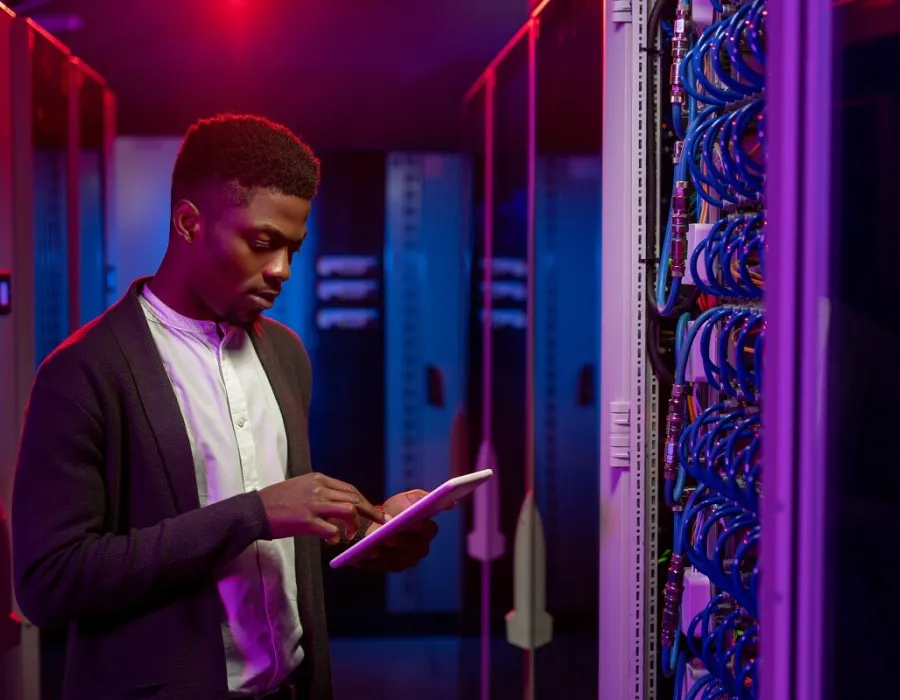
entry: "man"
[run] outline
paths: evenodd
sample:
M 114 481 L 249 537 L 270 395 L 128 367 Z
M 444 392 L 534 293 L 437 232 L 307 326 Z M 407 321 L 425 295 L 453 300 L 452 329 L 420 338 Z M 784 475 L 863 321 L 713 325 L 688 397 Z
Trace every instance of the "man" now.
M 292 331 L 260 315 L 271 307 L 290 275 L 290 263 L 307 236 L 306 224 L 319 181 L 319 163 L 307 146 L 285 128 L 257 117 L 228 115 L 198 122 L 188 131 L 173 171 L 169 247 L 154 278 L 137 281 L 123 299 L 59 347 L 39 368 L 27 410 L 14 488 L 14 564 L 16 591 L 23 613 L 38 626 L 70 626 L 64 697 L 73 700 L 132 698 L 211 700 L 229 697 L 311 698 L 329 700 L 332 694 L 321 573 L 321 542 L 337 545 L 363 536 L 422 496 L 423 491 L 398 495 L 376 509 L 352 485 L 312 472 L 307 431 L 312 369 L 302 344 Z M 375 567 L 396 571 L 418 563 L 437 529 L 432 523 L 381 551 Z

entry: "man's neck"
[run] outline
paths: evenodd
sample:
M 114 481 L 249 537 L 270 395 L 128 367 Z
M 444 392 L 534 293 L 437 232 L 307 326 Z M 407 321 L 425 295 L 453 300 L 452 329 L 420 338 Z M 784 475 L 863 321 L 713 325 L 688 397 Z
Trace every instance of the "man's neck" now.
M 184 317 L 200 321 L 219 321 L 215 314 L 198 298 L 189 291 L 189 287 L 183 282 L 183 278 L 179 272 L 165 256 L 156 274 L 148 281 L 148 285 L 153 293 L 163 304 Z

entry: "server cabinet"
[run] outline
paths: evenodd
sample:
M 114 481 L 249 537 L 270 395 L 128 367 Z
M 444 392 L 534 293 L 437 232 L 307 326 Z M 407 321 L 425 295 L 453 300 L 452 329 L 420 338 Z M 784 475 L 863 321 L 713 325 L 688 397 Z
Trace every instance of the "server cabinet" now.
M 0 404 L 0 493 L 8 512 L 20 427 L 35 370 L 42 360 L 86 319 L 87 308 L 93 316 L 105 308 L 105 257 L 103 253 L 109 209 L 103 171 L 109 156 L 114 127 L 115 101 L 102 79 L 71 54 L 70 50 L 34 22 L 0 7 L 0 275 L 0 382 L 3 388 Z M 30 700 L 56 697 L 62 662 L 64 631 L 41 634 L 26 621 L 22 625 L 20 642 L 9 658 L 10 681 L 2 697 Z M 88 176 L 82 166 L 82 147 L 95 153 L 94 175 Z M 42 685 L 42 652 L 50 660 L 46 677 L 51 682 Z M 81 237 L 84 228 L 93 229 L 89 241 Z
M 99 316 L 106 308 L 113 292 L 108 250 L 108 241 L 114 204 L 112 196 L 113 170 L 113 153 L 116 125 L 116 100 L 104 79 L 78 58 L 73 58 L 70 67 L 72 89 L 75 96 L 71 118 L 78 141 L 70 152 L 72 175 L 76 189 L 72 204 L 77 207 L 78 234 L 77 257 L 71 256 L 78 275 L 77 309 L 73 314 L 73 319 L 79 326 Z
M 583 631 L 590 631 L 596 619 L 597 599 L 599 502 L 597 474 L 598 442 L 597 359 L 599 352 L 599 305 L 600 157 L 586 156 L 540 157 L 537 162 L 535 296 L 535 491 L 547 543 L 547 608 L 555 614 L 568 618 Z
M 418 488 L 432 489 L 453 475 L 453 430 L 462 414 L 465 389 L 464 323 L 467 314 L 465 286 L 462 212 L 460 208 L 466 163 L 460 156 L 390 154 L 387 163 L 385 262 L 385 362 L 386 494 Z M 430 556 L 415 568 L 387 580 L 387 609 L 391 612 L 448 613 L 460 610 L 462 549 L 461 512 L 456 509 L 439 517 L 440 535 L 433 541 Z

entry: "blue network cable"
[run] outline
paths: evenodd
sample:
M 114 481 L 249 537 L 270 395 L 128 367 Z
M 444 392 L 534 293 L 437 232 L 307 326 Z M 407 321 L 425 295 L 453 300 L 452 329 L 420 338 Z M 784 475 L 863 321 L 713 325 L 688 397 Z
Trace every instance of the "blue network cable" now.
M 755 700 L 758 638 L 758 553 L 760 533 L 761 463 L 759 406 L 765 329 L 764 288 L 766 224 L 764 192 L 765 180 L 765 0 L 711 1 L 715 20 L 704 29 L 691 27 L 691 2 L 679 0 L 672 28 L 672 121 L 677 139 L 672 200 L 662 238 L 654 301 L 662 317 L 674 313 L 686 274 L 701 294 L 701 309 L 680 315 L 675 332 L 675 374 L 667 417 L 663 488 L 664 502 L 673 510 L 674 538 L 667 580 L 661 637 L 663 674 L 675 680 L 675 698 Z M 713 594 L 705 608 L 681 630 L 681 606 L 687 565 L 708 578 Z M 704 671 L 696 681 L 687 671 L 689 659 Z M 691 235 L 691 225 L 703 227 Z

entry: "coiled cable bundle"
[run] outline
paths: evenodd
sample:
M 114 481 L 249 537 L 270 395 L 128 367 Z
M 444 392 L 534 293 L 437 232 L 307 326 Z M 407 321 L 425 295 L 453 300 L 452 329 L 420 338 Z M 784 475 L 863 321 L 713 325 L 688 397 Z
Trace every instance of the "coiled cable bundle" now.
M 761 299 L 763 290 L 762 255 L 765 240 L 763 227 L 764 218 L 761 212 L 750 214 L 733 214 L 723 217 L 713 225 L 706 238 L 702 239 L 692 252 L 689 265 L 693 280 L 703 293 L 716 296 L 753 299 Z
M 671 205 L 663 234 L 656 288 L 656 305 L 661 317 L 678 313 L 681 284 L 693 284 L 701 293 L 697 307 L 679 317 L 675 335 L 675 373 L 667 418 L 663 481 L 665 502 L 674 514 L 674 539 L 666 586 L 661 637 L 663 673 L 675 677 L 675 698 L 754 700 L 758 641 L 758 559 L 760 501 L 762 497 L 759 402 L 763 379 L 762 350 L 765 335 L 764 288 L 766 217 L 763 190 L 765 182 L 765 0 L 711 1 L 714 21 L 706 27 L 694 27 L 692 1 L 678 0 L 673 26 L 670 82 L 673 128 L 677 138 Z M 707 603 L 682 611 L 687 567 L 692 581 L 702 580 L 710 593 Z

